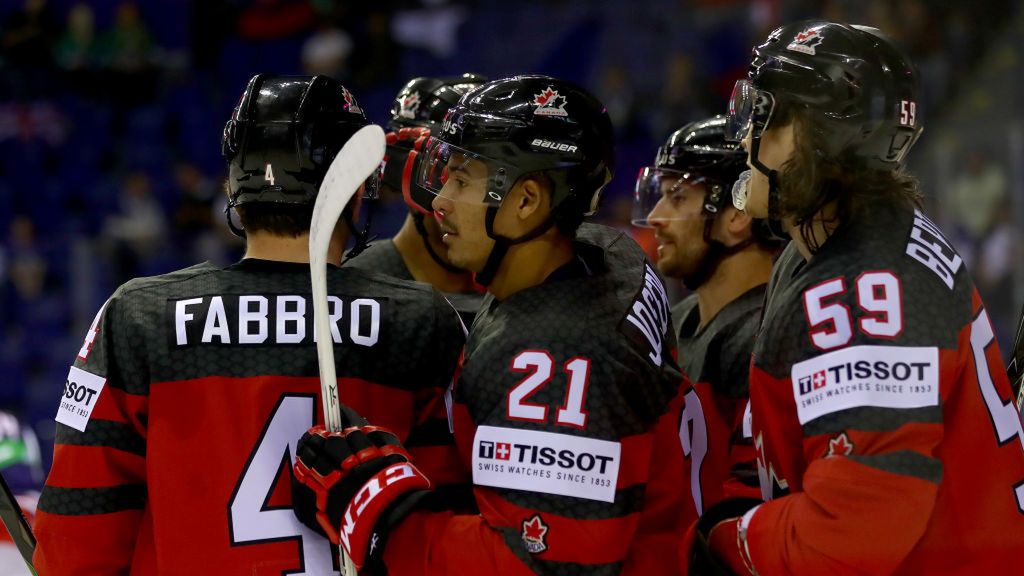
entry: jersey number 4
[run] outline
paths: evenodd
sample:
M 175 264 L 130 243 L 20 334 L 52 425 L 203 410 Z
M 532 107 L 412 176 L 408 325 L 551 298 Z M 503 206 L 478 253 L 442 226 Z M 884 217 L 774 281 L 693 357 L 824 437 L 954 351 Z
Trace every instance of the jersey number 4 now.
M 547 422 L 548 406 L 531 402 L 527 400 L 549 383 L 554 376 L 555 360 L 546 350 L 526 350 L 518 354 L 513 360 L 511 367 L 512 371 L 529 373 L 526 377 L 518 383 L 508 392 L 507 403 L 507 417 L 511 420 L 535 422 Z M 588 414 L 584 409 L 590 371 L 590 360 L 580 357 L 573 357 L 564 364 L 564 370 L 568 376 L 568 380 L 564 403 L 557 411 L 556 424 L 581 429 L 585 428 Z
M 289 478 L 298 440 L 315 422 L 316 399 L 311 395 L 282 395 L 270 415 L 263 431 L 255 445 L 229 503 L 229 521 L 232 545 L 256 545 L 291 540 L 298 541 L 300 566 L 297 571 L 283 572 L 292 575 L 340 574 L 334 565 L 334 558 L 329 541 L 298 521 L 290 506 L 271 506 L 269 502 L 280 478 Z M 287 473 L 282 475 L 282 467 L 287 467 Z

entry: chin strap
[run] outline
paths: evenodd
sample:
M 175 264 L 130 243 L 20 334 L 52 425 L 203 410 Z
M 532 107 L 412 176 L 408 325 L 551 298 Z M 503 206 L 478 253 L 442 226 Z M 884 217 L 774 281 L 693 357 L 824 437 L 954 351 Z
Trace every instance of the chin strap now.
M 230 201 L 225 207 L 224 212 L 229 230 L 236 236 L 243 239 L 247 237 L 244 229 L 236 226 L 231 217 L 231 212 L 233 205 Z
M 539 237 L 554 225 L 554 213 L 550 214 L 546 220 L 535 229 L 517 238 L 509 238 L 495 235 L 493 227 L 494 222 L 499 206 L 488 206 L 485 221 L 486 229 L 488 236 L 495 240 L 495 244 L 490 253 L 483 269 L 475 275 L 475 281 L 482 286 L 488 286 L 493 280 L 503 259 L 512 245 L 519 244 Z
M 759 160 L 760 136 L 752 138 L 750 157 L 753 167 L 763 174 L 767 176 L 769 182 L 768 203 L 768 217 L 766 221 L 766 228 L 773 238 L 782 241 L 788 241 L 791 236 L 783 229 L 781 221 L 780 203 L 780 188 L 777 170 L 770 169 Z
M 345 254 L 345 258 L 352 258 L 358 255 L 364 251 L 377 236 L 370 236 L 374 202 L 371 200 L 365 201 L 366 218 L 364 226 L 362 230 L 357 230 L 354 220 L 347 214 L 343 214 L 342 218 L 347 226 L 355 241 L 354 246 Z
M 425 215 L 417 211 L 411 211 L 417 232 L 420 236 L 426 250 L 434 262 L 444 270 L 451 273 L 464 273 L 464 270 L 453 265 L 443 259 L 434 249 L 430 241 L 424 222 Z

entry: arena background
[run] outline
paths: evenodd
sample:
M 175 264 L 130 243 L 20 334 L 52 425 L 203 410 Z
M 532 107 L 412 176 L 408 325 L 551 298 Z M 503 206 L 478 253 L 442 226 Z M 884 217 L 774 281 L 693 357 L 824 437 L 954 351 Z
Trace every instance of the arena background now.
M 1016 0 L 831 0 L 725 0 L 477 1 L 175 0 L 0 0 L 0 381 L 0 406 L 32 424 L 40 438 L 43 469 L 50 458 L 54 415 L 68 368 L 98 307 L 119 284 L 133 276 L 158 274 L 204 260 L 227 263 L 239 257 L 242 246 L 223 225 L 221 129 L 249 77 L 258 72 L 331 74 L 345 81 L 374 122 L 385 123 L 391 98 L 410 77 L 478 72 L 494 78 L 521 73 L 543 73 L 570 79 L 593 90 L 607 104 L 617 131 L 618 168 L 598 219 L 631 232 L 649 248 L 652 239 L 628 225 L 633 178 L 671 131 L 688 121 L 723 111 L 734 80 L 745 72 L 751 48 L 781 22 L 813 16 L 873 25 L 895 37 L 918 64 L 924 85 L 924 136 L 911 154 L 911 165 L 924 184 L 929 212 L 953 235 L 988 305 L 1004 350 L 1008 348 L 1024 292 L 1020 226 L 1024 221 L 1024 124 L 1020 107 L 1024 18 Z M 406 212 L 400 198 L 389 197 L 378 208 L 375 229 L 384 237 L 395 231 Z

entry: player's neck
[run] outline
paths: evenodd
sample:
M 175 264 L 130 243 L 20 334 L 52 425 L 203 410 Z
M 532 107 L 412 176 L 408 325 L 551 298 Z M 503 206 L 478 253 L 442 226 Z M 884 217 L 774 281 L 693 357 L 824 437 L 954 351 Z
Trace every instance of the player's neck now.
M 808 237 L 812 240 L 819 249 L 839 225 L 835 218 L 837 203 L 833 200 L 814 215 L 811 220 Z M 795 224 L 792 218 L 783 218 L 783 227 L 790 236 L 802 256 L 807 262 L 813 257 L 813 253 L 804 237 L 800 227 Z
M 703 328 L 727 305 L 753 288 L 768 281 L 772 265 L 772 255 L 753 244 L 741 251 L 724 258 L 717 266 L 714 273 L 706 282 L 696 289 L 700 319 L 699 328 Z
M 552 227 L 539 237 L 510 247 L 487 290 L 500 301 L 522 290 L 542 284 L 549 275 L 572 260 L 574 256 L 574 250 L 572 240 L 557 231 L 557 227 Z
M 276 235 L 263 231 L 247 232 L 245 258 L 250 258 L 282 262 L 309 263 L 309 234 L 305 233 L 297 237 Z M 341 265 L 342 255 L 348 236 L 343 230 L 344 225 L 340 224 L 335 230 L 328 248 L 327 262 L 336 265 Z
M 399 253 L 414 279 L 418 281 L 430 284 L 440 291 L 450 293 L 466 293 L 474 291 L 473 275 L 469 272 L 452 272 L 441 267 L 428 252 L 423 240 L 416 228 L 414 220 L 410 213 L 406 219 L 399 231 L 392 239 Z M 434 244 L 435 253 L 442 253 L 445 249 L 444 245 L 439 246 Z

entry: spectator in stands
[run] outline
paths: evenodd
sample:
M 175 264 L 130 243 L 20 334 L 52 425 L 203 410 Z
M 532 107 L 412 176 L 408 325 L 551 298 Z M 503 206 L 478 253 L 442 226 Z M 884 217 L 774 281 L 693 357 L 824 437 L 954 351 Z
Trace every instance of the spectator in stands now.
M 111 244 L 117 282 L 122 283 L 139 274 L 141 265 L 152 259 L 164 243 L 168 231 L 163 210 L 151 192 L 151 184 L 148 176 L 142 172 L 133 172 L 123 180 L 120 202 L 120 213 L 107 219 L 104 234 Z

